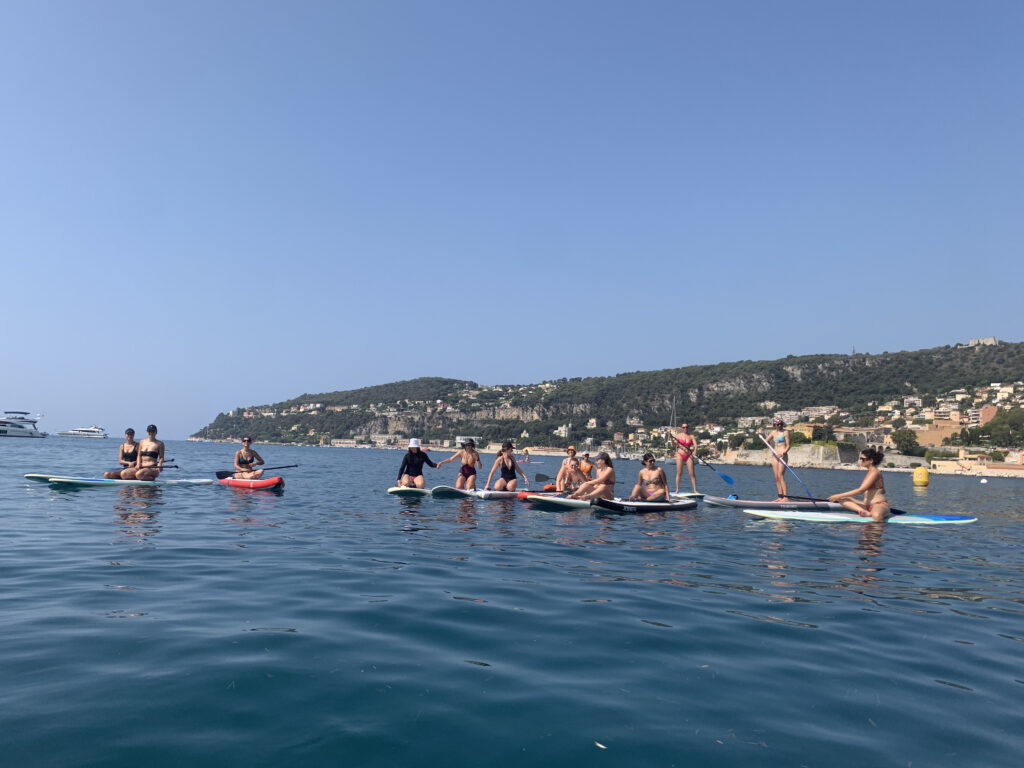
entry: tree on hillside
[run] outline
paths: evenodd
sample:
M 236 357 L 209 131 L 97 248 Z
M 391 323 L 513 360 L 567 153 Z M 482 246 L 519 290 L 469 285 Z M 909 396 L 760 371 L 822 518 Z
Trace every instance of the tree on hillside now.
M 909 429 L 900 429 L 892 432 L 890 436 L 900 454 L 910 455 L 914 455 L 914 451 L 918 448 L 918 441 L 915 432 Z

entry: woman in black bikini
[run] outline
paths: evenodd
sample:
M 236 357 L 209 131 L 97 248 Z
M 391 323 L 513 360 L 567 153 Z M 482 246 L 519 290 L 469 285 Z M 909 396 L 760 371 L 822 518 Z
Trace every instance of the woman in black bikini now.
M 106 479 L 128 479 L 123 476 L 123 472 L 128 469 L 134 467 L 138 456 L 138 443 L 135 442 L 134 436 L 135 434 L 134 429 L 130 428 L 125 430 L 125 442 L 120 446 L 119 450 L 118 461 L 121 466 L 118 470 L 109 471 L 104 473 L 103 477 Z
M 261 465 L 265 463 L 261 456 L 251 448 L 252 439 L 246 435 L 242 440 L 243 447 L 236 452 L 234 459 L 235 479 L 259 479 L 263 473 L 263 469 L 255 469 L 255 465 Z
M 495 491 L 515 491 L 517 487 L 517 472 L 523 477 L 524 483 L 529 484 L 527 476 L 521 469 L 513 453 L 513 444 L 507 441 L 502 444 L 501 449 L 488 476 L 484 490 L 488 490 L 492 479 L 496 470 L 500 470 L 500 476 L 494 487 Z
M 841 503 L 844 507 L 864 517 L 870 517 L 877 522 L 884 522 L 892 513 L 886 497 L 883 478 L 878 466 L 884 457 L 884 453 L 873 448 L 868 448 L 861 452 L 860 462 L 863 467 L 867 463 L 867 474 L 859 487 L 851 491 L 830 496 L 828 501 Z M 860 493 L 864 494 L 863 502 L 853 498 Z
M 459 476 L 456 481 L 456 489 L 475 490 L 476 469 L 478 465 L 482 470 L 482 462 L 475 448 L 475 440 L 468 440 L 462 444 L 462 448 L 447 459 L 441 461 L 435 466 L 439 467 L 458 458 L 462 459 Z
M 156 439 L 157 427 L 151 424 L 147 428 L 147 438 L 138 443 L 138 456 L 135 466 L 123 470 L 121 479 L 132 479 L 146 481 L 156 480 L 163 468 L 165 447 L 163 442 Z

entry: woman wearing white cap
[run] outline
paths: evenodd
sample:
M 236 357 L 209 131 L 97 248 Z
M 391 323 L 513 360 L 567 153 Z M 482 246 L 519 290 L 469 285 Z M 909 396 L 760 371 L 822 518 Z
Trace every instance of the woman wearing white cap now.
M 425 482 L 422 472 L 424 462 L 435 469 L 437 466 L 420 447 L 420 441 L 416 438 L 410 439 L 407 453 L 404 457 L 399 473 L 398 485 L 402 487 L 408 487 L 425 488 Z

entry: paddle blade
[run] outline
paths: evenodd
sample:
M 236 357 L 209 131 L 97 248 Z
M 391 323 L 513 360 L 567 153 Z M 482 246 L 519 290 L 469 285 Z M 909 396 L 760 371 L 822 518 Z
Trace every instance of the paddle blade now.
M 551 480 L 552 478 L 545 474 L 539 473 L 535 475 L 535 482 L 545 482 Z
M 228 478 L 234 476 L 234 470 L 224 470 L 222 471 L 216 471 L 215 474 L 218 480 Z
M 730 476 L 720 473 L 718 473 L 725 482 L 730 485 L 734 485 L 735 483 L 734 479 Z

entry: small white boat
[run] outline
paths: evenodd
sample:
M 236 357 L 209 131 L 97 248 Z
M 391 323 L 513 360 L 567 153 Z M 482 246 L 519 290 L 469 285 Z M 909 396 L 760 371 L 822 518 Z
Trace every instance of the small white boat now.
M 3 418 L 0 418 L 0 436 L 7 437 L 18 437 L 39 438 L 46 437 L 47 433 L 39 431 L 36 424 L 43 417 L 37 414 L 33 419 L 28 412 L 18 411 L 5 411 Z
M 63 437 L 103 438 L 109 437 L 102 427 L 94 426 L 79 428 L 58 432 L 57 435 Z

